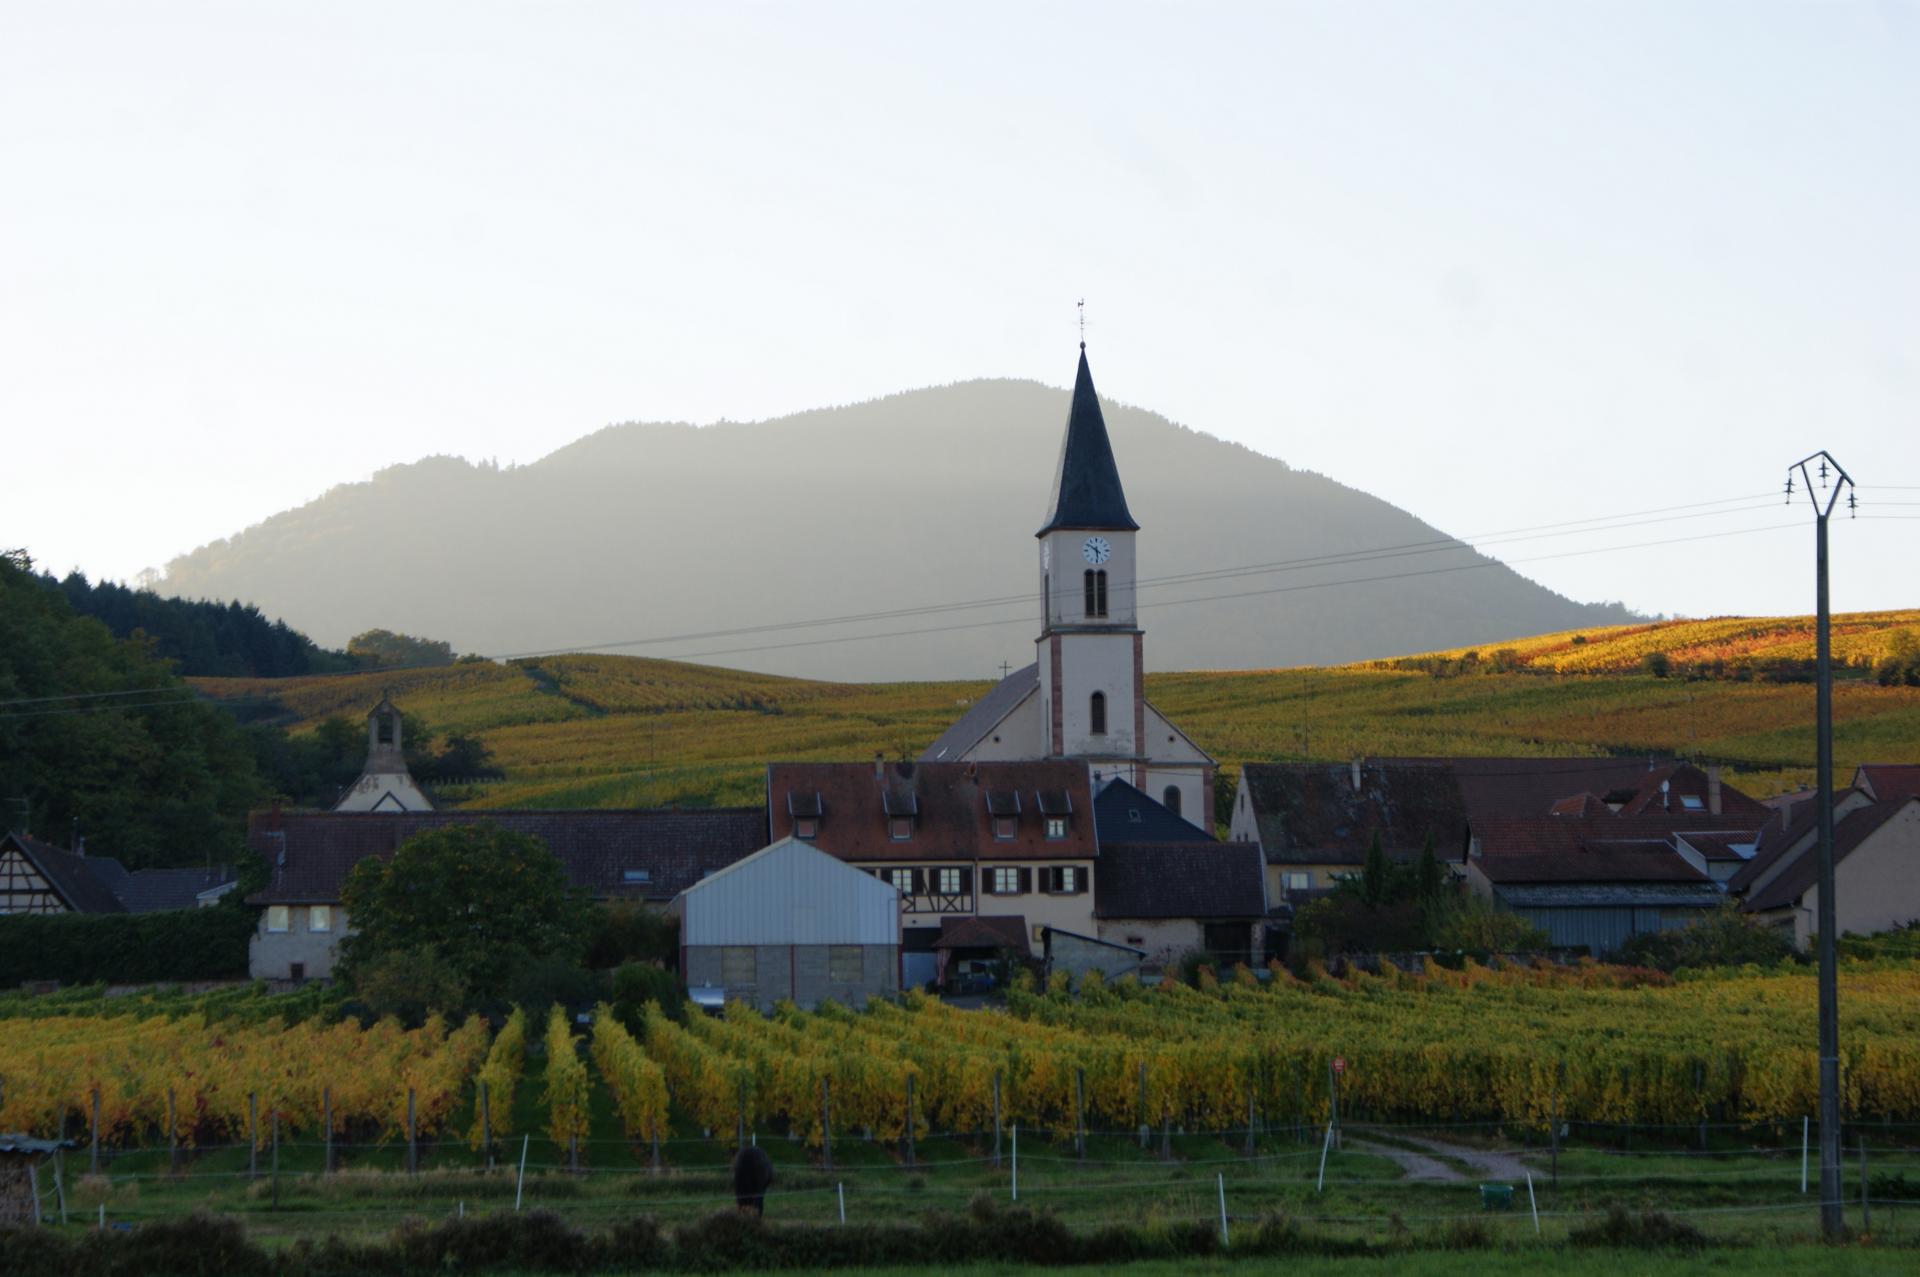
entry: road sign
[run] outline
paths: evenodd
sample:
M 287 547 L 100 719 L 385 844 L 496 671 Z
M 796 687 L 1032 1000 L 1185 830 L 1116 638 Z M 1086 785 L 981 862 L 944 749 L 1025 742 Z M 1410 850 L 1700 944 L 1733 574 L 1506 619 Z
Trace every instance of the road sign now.
M 1344 1057 L 1335 1057 L 1332 1062 L 1333 1071 L 1337 1074 L 1344 1073 L 1346 1069 L 1346 1062 Z

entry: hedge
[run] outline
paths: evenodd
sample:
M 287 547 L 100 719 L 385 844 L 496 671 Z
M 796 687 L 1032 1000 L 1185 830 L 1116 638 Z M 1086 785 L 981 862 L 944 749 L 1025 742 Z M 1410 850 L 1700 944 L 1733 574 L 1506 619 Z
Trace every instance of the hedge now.
M 258 922 L 258 911 L 229 901 L 213 907 L 141 914 L 66 914 L 0 916 L 0 988 L 36 979 L 69 983 L 132 983 L 242 979 L 248 974 L 248 945 Z

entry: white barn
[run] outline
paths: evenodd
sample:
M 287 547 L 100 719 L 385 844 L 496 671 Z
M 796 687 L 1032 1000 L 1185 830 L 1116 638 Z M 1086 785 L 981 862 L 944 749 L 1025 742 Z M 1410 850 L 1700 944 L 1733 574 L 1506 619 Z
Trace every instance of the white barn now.
M 681 920 L 681 970 L 690 991 L 716 990 L 727 1000 L 743 1000 L 765 1011 L 784 998 L 809 1009 L 826 999 L 857 1008 L 871 996 L 892 996 L 900 992 L 901 900 L 895 886 L 790 836 L 714 873 L 681 892 L 669 907 Z

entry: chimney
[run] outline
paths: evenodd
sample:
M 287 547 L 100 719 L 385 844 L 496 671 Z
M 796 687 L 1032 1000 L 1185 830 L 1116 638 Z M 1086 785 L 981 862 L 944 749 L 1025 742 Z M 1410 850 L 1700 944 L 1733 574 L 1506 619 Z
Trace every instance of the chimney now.
M 1706 766 L 1707 786 L 1707 805 L 1709 813 L 1716 816 L 1722 814 L 1722 799 L 1721 768 L 1716 763 Z
M 1664 779 L 1660 785 L 1661 798 L 1663 811 L 1670 811 L 1670 781 Z
M 1360 792 L 1362 785 L 1362 759 L 1356 758 L 1350 762 L 1350 771 L 1352 788 L 1356 793 Z
M 874 755 L 874 774 L 877 780 L 884 780 L 884 751 L 876 751 Z

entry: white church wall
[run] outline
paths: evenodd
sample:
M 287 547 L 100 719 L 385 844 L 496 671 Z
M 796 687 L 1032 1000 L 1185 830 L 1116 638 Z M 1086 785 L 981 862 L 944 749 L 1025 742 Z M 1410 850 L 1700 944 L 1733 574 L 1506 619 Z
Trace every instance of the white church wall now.
M 1045 558 L 1041 571 L 1041 588 L 1047 595 L 1047 624 L 1057 626 L 1102 623 L 1132 628 L 1137 618 L 1135 593 L 1136 567 L 1134 532 L 1094 532 L 1082 530 L 1059 530 L 1048 534 L 1042 543 Z M 1089 618 L 1085 610 L 1085 571 L 1102 569 L 1108 573 L 1108 609 L 1105 617 Z M 1104 563 L 1094 564 L 1086 559 L 1082 550 L 1090 537 L 1101 537 L 1108 543 L 1109 557 Z

